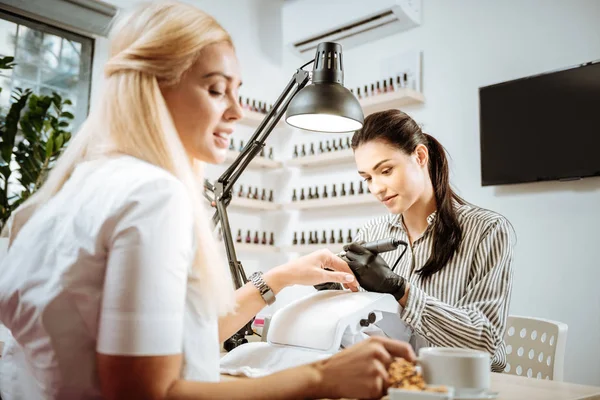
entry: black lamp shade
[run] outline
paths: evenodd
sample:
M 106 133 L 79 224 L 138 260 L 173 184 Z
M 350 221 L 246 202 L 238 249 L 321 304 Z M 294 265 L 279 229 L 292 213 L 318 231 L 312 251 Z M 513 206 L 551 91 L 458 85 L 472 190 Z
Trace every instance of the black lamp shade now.
M 313 83 L 302 89 L 290 102 L 287 112 L 286 122 L 290 125 L 306 130 L 321 132 L 339 133 L 355 131 L 363 127 L 364 115 L 360 104 L 353 94 L 343 86 L 343 70 L 341 45 L 329 42 L 319 44 L 317 48 L 313 70 Z

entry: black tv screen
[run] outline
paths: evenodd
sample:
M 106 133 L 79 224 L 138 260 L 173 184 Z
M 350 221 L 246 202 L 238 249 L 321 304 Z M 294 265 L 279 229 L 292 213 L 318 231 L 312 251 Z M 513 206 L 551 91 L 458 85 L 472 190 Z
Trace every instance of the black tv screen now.
M 481 170 L 483 186 L 554 180 L 567 180 L 600 175 L 600 62 L 596 62 L 479 88 Z

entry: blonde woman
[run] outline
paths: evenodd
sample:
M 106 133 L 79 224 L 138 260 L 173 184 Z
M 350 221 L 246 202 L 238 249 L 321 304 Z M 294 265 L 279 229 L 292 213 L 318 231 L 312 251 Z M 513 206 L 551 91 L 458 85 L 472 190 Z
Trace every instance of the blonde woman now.
M 219 345 L 265 306 L 265 300 L 252 282 L 234 292 L 223 260 L 219 259 L 199 193 L 201 162 L 222 163 L 235 123 L 242 114 L 237 102 L 240 73 L 231 38 L 212 18 L 193 7 L 170 1 L 139 7 L 115 26 L 103 97 L 39 191 L 17 211 L 10 233 L 11 244 L 0 274 L 0 319 L 11 331 L 15 339 L 8 343 L 3 356 L 0 386 L 2 399 L 254 399 L 378 397 L 386 390 L 386 368 L 395 356 L 414 359 L 408 344 L 375 338 L 344 350 L 329 359 L 258 379 L 245 379 L 219 383 Z M 261 277 L 274 294 L 291 284 L 315 285 L 331 280 L 357 286 L 346 263 L 324 250 L 271 269 Z

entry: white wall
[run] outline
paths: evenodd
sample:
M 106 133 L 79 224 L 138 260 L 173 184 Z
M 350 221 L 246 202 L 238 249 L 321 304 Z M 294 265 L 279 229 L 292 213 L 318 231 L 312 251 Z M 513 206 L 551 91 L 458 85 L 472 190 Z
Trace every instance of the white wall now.
M 395 54 L 415 48 L 422 49 L 424 56 L 423 82 L 426 104 L 421 107 L 407 107 L 406 111 L 421 123 L 446 146 L 453 160 L 453 183 L 467 200 L 505 215 L 515 227 L 518 237 L 514 265 L 515 271 L 511 313 L 548 318 L 565 322 L 569 327 L 565 374 L 565 381 L 600 385 L 600 262 L 597 256 L 598 226 L 600 222 L 600 177 L 565 183 L 553 182 L 484 188 L 480 186 L 478 96 L 478 87 L 600 58 L 600 2 L 593 0 L 564 1 L 560 0 L 490 1 L 464 0 L 423 0 L 423 23 L 421 27 L 348 50 L 344 50 L 347 87 L 353 87 L 385 77 L 386 60 Z M 300 59 L 291 56 L 286 59 L 286 70 L 300 63 Z

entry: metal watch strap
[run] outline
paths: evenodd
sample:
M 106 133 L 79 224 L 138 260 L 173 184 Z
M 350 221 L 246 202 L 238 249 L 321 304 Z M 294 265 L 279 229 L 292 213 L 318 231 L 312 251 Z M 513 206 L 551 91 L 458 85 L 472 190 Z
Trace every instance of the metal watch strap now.
M 253 285 L 258 289 L 260 293 L 267 305 L 270 305 L 274 303 L 276 299 L 274 293 L 271 288 L 270 288 L 262 277 L 262 272 L 258 271 L 253 273 L 249 278 Z

